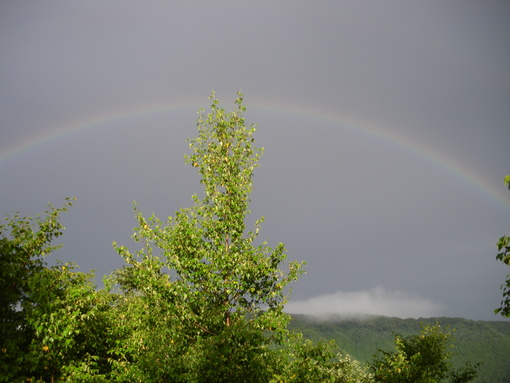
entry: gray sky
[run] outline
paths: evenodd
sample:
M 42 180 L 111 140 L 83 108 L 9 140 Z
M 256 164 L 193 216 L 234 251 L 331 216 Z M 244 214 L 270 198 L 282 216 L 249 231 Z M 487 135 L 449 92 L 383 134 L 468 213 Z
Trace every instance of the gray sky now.
M 312 313 L 369 313 L 404 317 L 447 316 L 499 320 L 492 312 L 501 300 L 500 286 L 509 270 L 495 260 L 497 238 L 510 232 L 510 193 L 503 185 L 503 176 L 510 173 L 510 23 L 510 4 L 505 1 L 238 1 L 80 1 L 2 1 L 0 10 L 0 212 L 41 213 L 48 201 L 59 207 L 67 196 L 78 196 L 78 202 L 65 217 L 64 249 L 51 257 L 79 263 L 82 271 L 97 269 L 100 276 L 121 265 L 121 260 L 111 247 L 112 240 L 128 245 L 135 222 L 130 205 L 135 199 L 143 212 L 164 218 L 192 203 L 190 196 L 201 191 L 196 171 L 183 163 L 187 137 L 196 135 L 196 110 L 209 105 L 208 97 L 214 88 L 224 107 L 231 109 L 238 89 L 245 94 L 248 122 L 260 124 L 255 140 L 267 150 L 256 173 L 252 207 L 253 217 L 266 216 L 261 235 L 271 244 L 286 243 L 289 259 L 306 260 L 308 273 L 296 283 L 288 311 Z

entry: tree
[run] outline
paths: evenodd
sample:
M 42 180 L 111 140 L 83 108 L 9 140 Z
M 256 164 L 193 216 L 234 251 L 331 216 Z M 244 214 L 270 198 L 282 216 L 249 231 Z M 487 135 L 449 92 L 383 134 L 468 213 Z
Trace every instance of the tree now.
M 370 367 L 374 375 L 375 382 L 398 383 L 436 383 L 441 382 L 462 383 L 471 381 L 476 378 L 478 365 L 469 365 L 458 371 L 452 370 L 450 359 L 452 355 L 449 350 L 451 346 L 451 333 L 442 331 L 441 326 L 437 324 L 433 326 L 422 326 L 421 334 L 404 337 L 398 334 L 395 335 L 395 351 L 389 351 L 379 350 Z
M 0 310 L 0 382 L 27 381 L 54 381 L 65 376 L 68 382 L 80 381 L 84 377 L 95 376 L 93 380 L 100 383 L 102 371 L 109 368 L 104 362 L 107 354 L 102 354 L 104 360 L 100 361 L 101 343 L 105 343 L 105 337 L 97 334 L 106 327 L 100 325 L 100 295 L 91 282 L 94 273 L 85 274 L 75 271 L 75 265 L 57 262 L 56 266 L 48 267 L 43 258 L 61 246 L 52 245 L 52 241 L 61 236 L 64 228 L 59 221 L 60 213 L 65 212 L 72 203 L 72 199 L 68 199 L 62 208 L 53 208 L 51 204 L 43 216 L 23 217 L 16 213 L 13 217 L 8 216 L 0 227 Z M 104 302 L 103 307 L 109 306 Z
M 302 273 L 302 263 L 291 262 L 286 270 L 281 269 L 287 257 L 282 243 L 273 248 L 257 239 L 263 218 L 256 220 L 253 231 L 247 231 L 245 225 L 252 188 L 253 174 L 263 150 L 255 147 L 253 135 L 257 126 L 246 126 L 242 112 L 246 110 L 241 93 L 235 102 L 236 110 L 228 112 L 218 106 L 219 102 L 212 93 L 211 113 L 206 115 L 201 110 L 197 121 L 198 137 L 188 140 L 192 153 L 185 156 L 186 162 L 198 170 L 204 190 L 203 198 L 193 195 L 194 207 L 180 210 L 164 224 L 153 215 L 147 219 L 135 208 L 138 226 L 132 236 L 143 247 L 134 253 L 123 246 L 114 245 L 128 265 L 115 272 L 116 280 L 131 305 L 124 308 L 125 315 L 132 327 L 131 336 L 126 339 L 126 361 L 137 360 L 137 367 L 132 369 L 132 378 L 195 382 L 268 381 L 278 364 L 277 350 L 271 347 L 282 343 L 286 335 L 286 326 L 290 318 L 282 311 L 287 300 L 286 287 Z
M 503 317 L 510 317 L 510 274 L 508 274 L 505 283 L 500 287 L 503 291 L 503 299 L 501 303 L 500 307 L 495 310 L 496 314 L 500 313 Z M 510 266 L 510 236 L 502 236 L 498 241 L 497 246 L 498 252 L 496 259 L 500 261 L 509 266 Z M 510 176 L 506 174 L 504 181 L 505 185 L 510 189 Z
M 2 292 L 0 296 L 0 341 L 1 345 L 0 362 L 0 381 L 11 381 L 20 374 L 26 372 L 29 363 L 26 359 L 26 354 L 33 337 L 33 329 L 29 324 L 24 308 L 37 305 L 33 300 L 31 283 L 34 277 L 44 271 L 45 267 L 43 258 L 59 246 L 51 246 L 51 241 L 62 234 L 63 226 L 58 222 L 59 214 L 67 209 L 72 203 L 68 200 L 62 208 L 58 209 L 51 207 L 42 217 L 38 216 L 34 219 L 30 217 L 21 217 L 17 212 L 12 216 L 7 216 L 0 228 L 0 288 Z
M 313 343 L 309 340 L 303 340 L 302 334 L 298 333 L 294 333 L 290 339 L 288 349 L 290 358 L 285 365 L 282 374 L 277 376 L 273 381 L 275 382 L 296 383 L 304 382 L 339 383 L 369 383 L 373 382 L 373 376 L 365 367 L 348 355 L 343 355 L 335 351 L 337 347 L 334 341 Z

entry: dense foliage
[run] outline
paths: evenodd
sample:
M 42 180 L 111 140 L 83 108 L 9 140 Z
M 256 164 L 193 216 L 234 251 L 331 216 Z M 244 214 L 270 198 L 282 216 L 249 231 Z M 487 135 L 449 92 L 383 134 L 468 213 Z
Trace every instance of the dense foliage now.
M 154 216 L 145 218 L 135 205 L 135 213 L 138 224 L 132 237 L 139 247 L 133 251 L 124 246 L 113 244 L 126 264 L 105 279 L 105 289 L 97 289 L 91 281 L 94 275 L 78 272 L 73 264 L 58 263 L 54 266 L 47 266 L 43 258 L 57 248 L 51 243 L 63 233 L 58 216 L 72 204 L 71 199 L 60 209 L 52 207 L 41 217 L 33 219 L 15 214 L 0 225 L 0 287 L 3 291 L 0 308 L 0 382 L 264 382 L 373 382 L 375 377 L 368 368 L 345 354 L 338 353 L 334 342 L 313 342 L 288 329 L 290 318 L 284 311 L 289 283 L 296 280 L 302 272 L 303 263 L 287 262 L 283 243 L 273 248 L 257 238 L 263 218 L 256 221 L 252 230 L 245 229 L 254 173 L 263 150 L 254 146 L 255 125 L 246 126 L 243 114 L 245 108 L 241 93 L 235 102 L 236 108 L 232 113 L 221 109 L 213 93 L 210 113 L 201 112 L 197 120 L 198 136 L 189 140 L 191 154 L 185 156 L 186 162 L 198 170 L 204 190 L 202 197 L 194 194 L 192 207 L 180 210 L 163 222 Z M 427 358 L 444 359 L 444 343 L 432 348 L 421 348 L 415 353 Z M 427 376 L 422 368 L 412 376 Z M 373 367 L 378 382 L 381 369 Z M 397 354 L 402 354 L 401 343 L 397 343 Z M 391 353 L 375 362 L 383 363 Z M 431 339 L 432 333 L 426 333 L 425 339 Z M 457 382 L 470 381 L 467 376 Z
M 380 350 L 371 364 L 371 369 L 374 374 L 375 382 L 412 383 L 447 382 L 456 383 L 472 381 L 477 375 L 477 366 L 468 365 L 458 371 L 451 368 L 451 353 L 448 348 L 451 347 L 450 333 L 442 331 L 440 325 L 424 325 L 420 334 L 404 337 L 398 334 L 395 335 L 395 351 Z
M 241 95 L 236 101 L 236 110 L 229 113 L 218 107 L 218 100 L 212 96 L 211 113 L 198 115 L 198 137 L 189 140 L 192 154 L 185 156 L 186 162 L 198 169 L 204 189 L 203 197 L 193 196 L 194 206 L 177 212 L 164 223 L 154 216 L 146 219 L 136 210 L 139 227 L 135 229 L 134 240 L 143 244 L 142 249 L 133 254 L 126 247 L 114 245 L 126 262 L 126 266 L 114 273 L 114 280 L 119 286 L 121 294 L 128 300 L 125 309 L 126 322 L 137 324 L 126 341 L 128 350 L 141 349 L 129 355 L 134 362 L 123 366 L 132 370 L 129 379 L 136 380 L 197 382 L 226 381 L 268 381 L 281 369 L 282 361 L 279 349 L 270 347 L 283 345 L 287 337 L 286 328 L 289 317 L 282 312 L 286 301 L 284 288 L 300 275 L 302 263 L 291 262 L 285 272 L 281 267 L 286 258 L 284 246 L 280 244 L 272 250 L 265 242 L 257 244 L 257 238 L 262 220 L 257 221 L 252 231 L 246 231 L 245 223 L 252 186 L 253 173 L 263 149 L 253 147 L 255 126 L 246 127 L 243 115 L 245 109 Z
M 75 271 L 76 265 L 60 263 L 49 268 L 42 258 L 58 248 L 50 243 L 62 234 L 63 227 L 59 222 L 59 215 L 73 203 L 69 199 L 62 208 L 50 208 L 42 217 L 38 216 L 34 219 L 17 215 L 7 218 L 0 227 L 0 287 L 2 291 L 0 309 L 0 382 L 41 381 L 52 382 L 63 376 L 80 375 L 79 370 L 94 371 L 100 362 L 99 357 L 105 347 L 104 339 L 97 332 L 102 330 L 100 325 L 101 293 L 96 291 L 91 281 L 94 275 Z

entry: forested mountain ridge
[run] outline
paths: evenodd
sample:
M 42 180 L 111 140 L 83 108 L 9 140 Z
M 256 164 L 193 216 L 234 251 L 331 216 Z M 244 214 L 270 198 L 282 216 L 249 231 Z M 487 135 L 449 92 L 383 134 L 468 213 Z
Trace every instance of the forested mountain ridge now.
M 420 333 L 420 323 L 432 325 L 436 323 L 453 330 L 454 342 L 454 348 L 450 351 L 455 355 L 452 359 L 454 366 L 459 367 L 469 361 L 482 363 L 477 382 L 496 383 L 503 383 L 510 382 L 510 322 L 502 321 L 476 321 L 459 318 L 440 317 L 436 318 L 402 319 L 393 317 L 375 316 L 350 317 L 330 316 L 326 320 L 311 316 L 293 314 L 289 328 L 303 333 L 307 337 L 315 341 L 322 340 L 334 340 L 341 351 L 364 363 L 371 361 L 378 349 L 389 350 L 394 349 L 394 334 L 400 334 L 406 336 Z

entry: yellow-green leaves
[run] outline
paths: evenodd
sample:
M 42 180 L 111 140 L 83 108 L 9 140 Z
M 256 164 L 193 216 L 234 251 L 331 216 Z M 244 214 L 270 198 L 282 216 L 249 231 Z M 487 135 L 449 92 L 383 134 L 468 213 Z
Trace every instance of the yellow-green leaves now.
M 136 210 L 138 225 L 132 237 L 143 247 L 133 255 L 124 247 L 116 245 L 116 249 L 129 264 L 116 272 L 116 278 L 125 294 L 131 297 L 133 316 L 141 319 L 130 343 L 136 352 L 134 357 L 148 374 L 144 380 L 163 380 L 162 376 L 174 376 L 183 381 L 269 381 L 277 354 L 268 350 L 267 345 L 281 341 L 289 318 L 281 312 L 287 299 L 284 292 L 287 285 L 301 275 L 301 264 L 293 262 L 287 273 L 282 269 L 287 257 L 282 243 L 273 249 L 265 243 L 256 243 L 262 219 L 255 222 L 253 232 L 245 228 L 253 182 L 253 174 L 263 150 L 254 146 L 255 125 L 246 126 L 243 114 L 246 109 L 242 95 L 238 94 L 233 112 L 222 109 L 213 92 L 210 112 L 199 111 L 197 122 L 197 136 L 188 140 L 191 151 L 184 159 L 199 172 L 204 190 L 201 198 L 193 194 L 193 206 L 178 211 L 164 223 L 154 217 L 146 219 Z M 143 349 L 133 342 L 141 337 L 144 341 Z M 143 309 L 143 305 L 150 307 L 150 312 Z

